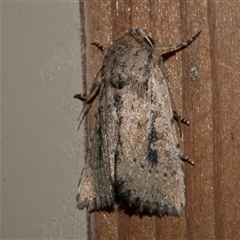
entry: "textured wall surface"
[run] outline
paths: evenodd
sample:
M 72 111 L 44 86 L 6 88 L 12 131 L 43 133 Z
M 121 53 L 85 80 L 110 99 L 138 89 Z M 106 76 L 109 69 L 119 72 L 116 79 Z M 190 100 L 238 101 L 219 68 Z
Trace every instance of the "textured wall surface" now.
M 86 239 L 86 212 L 76 210 L 75 196 L 80 173 L 84 160 L 84 141 L 83 130 L 77 131 L 78 124 L 77 119 L 82 104 L 73 98 L 74 93 L 81 92 L 81 78 L 80 25 L 79 2 L 52 2 L 16 1 L 1 3 L 1 101 L 2 138 L 1 175 L 1 239 Z

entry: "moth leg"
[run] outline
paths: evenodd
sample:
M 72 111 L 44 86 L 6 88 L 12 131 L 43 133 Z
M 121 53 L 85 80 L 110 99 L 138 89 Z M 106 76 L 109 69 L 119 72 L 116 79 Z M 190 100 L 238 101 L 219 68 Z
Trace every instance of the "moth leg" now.
M 78 118 L 79 122 L 78 129 L 79 130 L 84 117 L 85 115 L 86 117 L 86 115 L 90 109 L 91 105 L 89 104 L 88 104 L 87 100 L 87 96 L 85 97 L 86 94 L 76 94 L 72 97 L 84 102 L 84 105 L 81 112 L 80 113 Z M 82 119 L 81 117 L 82 114 Z
M 105 49 L 100 43 L 96 42 L 91 42 L 91 44 L 96 46 L 102 53 L 103 51 L 104 53 Z
M 185 161 L 191 164 L 191 165 L 195 165 L 194 161 L 187 157 L 188 156 L 183 155 L 179 156 L 181 157 L 182 161 Z
M 99 76 L 99 72 L 100 73 L 102 69 L 101 68 L 97 75 L 94 82 L 93 83 L 90 89 L 88 96 L 85 95 L 87 94 L 75 94 L 73 98 L 76 98 L 87 103 L 93 98 L 94 98 L 94 95 L 99 91 L 101 84 L 101 77 Z M 96 46 L 102 53 L 103 51 L 104 53 L 105 49 L 100 43 L 96 42 L 91 42 L 91 44 Z
M 187 120 L 183 118 L 179 115 L 178 115 L 176 111 L 173 111 L 174 116 L 173 119 L 177 121 L 180 131 L 180 136 L 182 135 L 181 126 L 180 128 L 179 122 L 181 122 L 189 126 L 190 124 L 191 123 Z M 182 154 L 181 153 L 180 158 L 183 160 L 181 161 L 185 161 L 191 164 L 191 165 L 195 165 L 194 161 L 189 158 L 186 156 Z
M 100 90 L 101 86 L 101 72 L 102 68 L 101 68 L 96 77 L 92 85 L 88 94 L 75 94 L 74 97 L 84 102 L 83 108 L 82 109 L 79 115 L 78 120 L 80 121 L 78 126 L 78 130 L 79 130 L 83 119 L 86 114 L 89 110 L 91 106 L 92 101 L 93 101 L 98 94 Z
M 76 94 L 72 97 L 78 99 L 81 101 L 85 102 L 86 101 L 86 97 L 82 96 L 85 94 Z
M 168 55 L 169 53 L 173 53 L 178 51 L 181 50 L 186 47 L 190 44 L 200 35 L 201 31 L 200 29 L 193 37 L 182 43 L 174 45 L 170 45 L 164 46 L 161 47 L 164 52 L 162 55 L 162 56 L 164 55 Z
M 94 82 L 92 86 L 90 91 L 89 96 L 86 96 L 86 94 L 76 94 L 72 97 L 78 99 L 84 102 L 88 101 L 92 98 L 90 97 L 89 97 L 94 90 L 95 89 L 100 90 L 94 85 L 99 85 L 99 81 L 94 81 Z M 100 43 L 96 42 L 91 42 L 91 44 L 97 46 L 98 49 L 102 52 L 106 51 L 105 50 L 105 49 Z
M 186 119 L 177 114 L 177 112 L 175 111 L 173 111 L 174 117 L 173 116 L 174 120 L 175 120 L 179 123 L 180 122 L 187 125 L 188 127 L 190 124 L 190 122 Z

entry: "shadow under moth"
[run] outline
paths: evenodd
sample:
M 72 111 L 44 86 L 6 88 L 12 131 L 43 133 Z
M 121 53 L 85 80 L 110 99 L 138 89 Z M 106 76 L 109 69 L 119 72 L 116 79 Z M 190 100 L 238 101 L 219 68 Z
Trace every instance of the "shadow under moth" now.
M 178 115 L 171 95 L 164 69 L 164 58 L 184 48 L 197 38 L 201 31 L 197 32 L 192 38 L 181 44 L 166 46 L 162 55 L 157 54 L 151 34 L 141 28 L 134 27 L 106 49 L 98 43 L 94 43 L 103 53 L 102 65 L 88 94 L 84 98 L 80 93 L 73 96 L 85 102 L 81 115 L 83 120 L 93 100 L 97 97 L 97 106 L 94 117 L 94 123 L 85 163 L 78 186 L 77 201 L 77 208 L 82 209 L 86 208 L 89 212 L 109 207 L 120 198 L 129 208 L 133 208 L 139 213 L 155 214 L 161 217 L 166 215 L 179 216 L 183 211 L 185 204 L 185 187 L 182 160 L 195 163 L 181 153 L 178 139 L 181 134 L 177 133 L 176 122 L 180 132 L 180 122 L 189 125 L 189 122 Z

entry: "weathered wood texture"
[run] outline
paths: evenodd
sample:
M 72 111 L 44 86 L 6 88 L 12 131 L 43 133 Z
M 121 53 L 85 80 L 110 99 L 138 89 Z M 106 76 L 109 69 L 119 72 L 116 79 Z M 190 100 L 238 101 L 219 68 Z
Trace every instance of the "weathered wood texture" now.
M 132 26 L 144 27 L 152 33 L 156 45 L 160 46 L 181 42 L 191 37 L 199 29 L 203 29 L 200 37 L 187 48 L 177 54 L 166 62 L 166 67 L 168 71 L 169 82 L 178 112 L 192 122 L 189 128 L 184 126 L 184 153 L 195 161 L 195 166 L 184 164 L 187 188 L 186 195 L 186 206 L 184 214 L 179 218 L 169 217 L 165 218 L 129 216 L 122 211 L 95 213 L 89 215 L 89 239 L 99 240 L 119 239 L 159 239 L 240 239 L 240 106 L 240 1 L 216 1 L 212 0 L 190 1 L 172 1 L 144 0 L 92 1 L 80 1 L 80 7 L 82 27 L 83 57 L 84 83 L 88 90 L 101 64 L 101 53 L 95 47 L 90 45 L 90 41 L 97 41 L 107 47 Z M 93 114 L 92 110 L 87 119 L 87 132 L 91 133 Z M 190 71 L 193 67 L 197 67 L 198 75 L 194 82 L 190 77 Z

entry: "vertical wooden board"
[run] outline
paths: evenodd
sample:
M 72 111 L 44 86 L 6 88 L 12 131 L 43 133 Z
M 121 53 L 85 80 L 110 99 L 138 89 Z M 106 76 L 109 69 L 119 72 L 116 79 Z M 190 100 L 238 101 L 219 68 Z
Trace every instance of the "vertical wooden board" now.
M 117 219 L 118 214 L 117 211 L 112 212 L 102 211 L 100 212 L 91 213 L 89 225 L 90 229 L 89 230 L 89 239 L 103 240 L 107 239 L 108 240 L 113 240 L 118 239 L 118 231 L 119 233 L 118 224 L 118 217 Z
M 239 121 L 240 123 L 240 100 L 239 96 L 240 90 L 240 54 L 239 50 L 240 46 L 239 34 L 240 18 L 239 14 L 240 8 L 239 2 L 234 1 L 232 2 L 212 2 L 211 7 L 213 8 L 212 27 L 210 35 L 213 40 L 211 46 L 212 51 L 213 79 L 213 111 L 214 115 L 213 120 L 214 127 L 215 179 L 216 183 L 215 188 L 216 220 L 216 237 L 219 239 L 240 239 L 240 213 L 239 209 L 240 201 L 240 176 L 239 172 L 240 168 L 239 154 L 240 142 Z
M 132 8 L 132 2 L 130 1 L 120 0 L 118 1 L 112 1 L 112 18 L 113 32 L 112 30 L 113 41 L 114 41 L 121 37 L 129 28 L 131 24 L 132 18 L 130 9 Z
M 147 29 L 148 31 L 152 30 L 150 29 L 151 19 L 151 4 L 149 0 L 142 0 L 140 1 L 136 0 L 132 0 L 132 6 L 131 10 L 132 20 L 131 25 L 132 27 L 135 26 Z
M 119 211 L 118 220 L 118 227 L 119 239 L 138 239 L 140 237 L 144 239 L 155 239 L 156 234 L 155 229 L 155 217 L 144 217 L 140 218 L 137 216 L 130 216 L 123 211 Z M 118 13 L 117 18 L 122 19 L 117 21 L 120 25 L 115 25 L 115 34 L 121 32 L 120 37 L 125 32 L 131 27 L 136 26 L 143 27 L 149 24 L 149 14 L 146 15 L 146 9 L 149 9 L 149 5 L 148 1 L 141 1 L 141 4 L 139 4 L 139 1 L 133 1 L 123 0 L 119 2 L 120 6 L 124 6 L 128 16 L 131 16 L 126 20 L 124 17 L 124 12 L 120 11 Z M 121 25 L 127 27 L 123 33 L 121 30 Z M 143 21 L 144 18 L 144 23 Z
M 182 41 L 180 37 L 181 35 L 181 29 L 179 28 L 180 22 L 180 8 L 179 1 L 151 1 L 151 19 L 152 17 L 151 26 L 151 31 L 155 41 L 155 45 L 160 47 L 161 46 L 180 43 Z M 167 70 L 168 80 L 173 98 L 177 109 L 178 113 L 182 115 L 182 92 L 181 88 L 182 80 L 182 74 L 181 51 L 174 56 L 168 60 L 165 65 Z M 179 218 L 173 217 L 157 218 L 156 233 L 156 239 L 185 239 L 186 231 L 186 225 L 185 216 L 184 214 Z
M 199 38 L 187 48 L 183 50 L 182 54 L 183 58 L 183 75 L 182 79 L 183 89 L 184 117 L 190 120 L 191 124 L 188 129 L 184 128 L 185 154 L 191 157 L 195 162 L 195 167 L 185 165 L 185 171 L 187 176 L 186 181 L 187 188 L 186 193 L 186 205 L 187 239 L 214 239 L 215 235 L 214 212 L 214 175 L 213 152 L 212 139 L 213 139 L 212 116 L 212 103 L 211 80 L 211 64 L 210 55 L 206 48 L 209 49 L 207 13 L 207 7 L 203 1 L 181 1 L 181 23 L 184 28 L 182 35 L 183 40 L 193 32 L 199 29 L 203 30 Z M 198 71 L 196 78 L 191 77 L 191 71 L 194 67 Z
M 86 49 L 84 49 L 86 52 L 86 92 L 89 90 L 101 65 L 102 57 L 102 53 L 94 46 L 90 43 L 94 41 L 98 42 L 104 46 L 104 47 L 108 47 L 112 42 L 112 1 L 81 1 L 80 7 L 82 7 L 81 12 L 84 12 L 85 25 L 84 26 L 85 28 L 83 33 L 86 37 Z M 107 213 L 105 212 L 103 213 L 94 213 L 90 214 L 88 226 L 90 227 L 89 232 L 89 239 L 117 239 L 117 233 L 115 226 L 117 226 L 117 214 L 114 212 Z M 94 115 L 94 111 L 96 104 L 96 100 L 87 116 L 87 128 L 88 138 L 90 138 L 92 131 L 92 127 Z
M 151 0 L 151 32 L 155 41 L 155 44 L 160 54 L 163 52 L 161 48 L 163 46 L 180 43 L 182 41 L 181 36 L 181 28 L 179 27 L 181 23 L 180 14 L 180 8 L 179 1 L 165 1 Z M 182 112 L 182 71 L 181 52 L 177 52 L 175 56 L 172 57 L 165 62 L 165 68 L 166 66 L 168 80 L 171 91 L 178 113 L 181 114 Z
M 157 240 L 166 239 L 170 239 L 168 240 L 175 239 L 179 239 L 177 240 L 186 239 L 186 225 L 185 214 L 183 213 L 181 217 L 167 217 L 159 218 L 157 219 L 156 228 L 156 232 Z
M 112 42 L 112 34 L 111 36 L 112 29 L 111 18 L 112 20 L 111 11 L 111 1 L 83 1 L 83 7 L 85 22 L 85 28 L 83 34 L 85 35 L 86 47 L 87 48 L 82 50 L 86 52 L 86 80 L 85 78 L 86 84 L 86 90 L 87 92 L 90 88 L 100 67 L 102 59 L 102 54 L 97 48 L 97 47 L 92 45 L 91 42 L 98 42 L 105 47 L 109 46 Z M 92 122 L 87 120 L 87 126 L 88 136 L 90 136 L 92 127 Z M 94 111 L 90 111 L 90 112 L 87 116 L 88 119 L 93 119 Z M 93 108 L 90 110 L 94 110 L 94 107 Z
M 125 212 L 121 211 L 120 213 L 119 211 L 119 227 L 118 225 L 119 233 L 119 239 L 124 240 L 150 239 L 155 240 L 156 238 L 156 232 L 155 217 L 151 217 L 145 216 L 141 217 L 133 215 L 131 216 L 127 215 Z
M 168 1 L 146 0 L 142 1 L 130 0 L 104 1 L 80 1 L 84 7 L 84 11 L 87 59 L 86 64 L 86 78 L 88 90 L 101 63 L 101 53 L 93 46 L 88 45 L 92 41 L 98 41 L 106 47 L 114 40 L 121 36 L 129 27 L 134 26 L 144 27 L 151 31 L 157 46 L 178 43 L 187 39 L 200 27 L 203 31 L 199 38 L 186 49 L 178 53 L 166 62 L 170 86 L 178 112 L 191 121 L 190 127 L 183 127 L 184 131 L 185 154 L 192 158 L 197 164 L 193 167 L 184 163 L 187 189 L 185 213 L 179 218 L 168 217 L 164 218 L 129 216 L 122 211 L 93 213 L 90 217 L 92 235 L 91 239 L 210 239 L 239 239 L 240 214 L 238 210 L 240 196 L 239 181 L 240 162 L 238 157 L 240 148 L 240 103 L 239 96 L 240 90 L 239 39 L 239 5 L 237 1 L 230 2 L 204 1 Z M 190 70 L 194 67 L 198 70 L 197 78 L 193 80 L 190 76 Z M 92 127 L 92 112 L 88 118 L 88 133 Z

